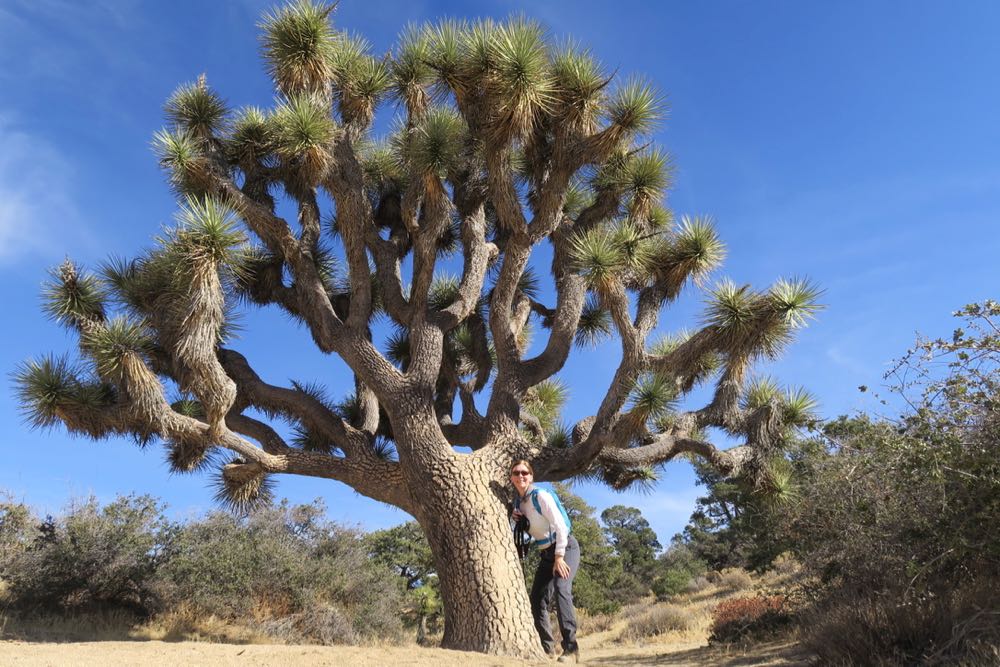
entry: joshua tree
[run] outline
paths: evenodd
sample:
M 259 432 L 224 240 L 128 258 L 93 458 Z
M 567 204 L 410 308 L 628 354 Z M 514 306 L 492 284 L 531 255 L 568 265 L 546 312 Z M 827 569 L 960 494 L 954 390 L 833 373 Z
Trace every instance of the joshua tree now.
M 511 460 L 531 460 L 541 481 L 591 475 L 619 488 L 654 478 L 655 468 L 683 454 L 702 457 L 727 474 L 747 476 L 768 485 L 768 460 L 788 426 L 806 420 L 811 398 L 747 379 L 755 359 L 775 356 L 816 308 L 817 291 L 808 281 L 780 281 L 765 291 L 722 281 L 709 290 L 701 329 L 650 343 L 662 309 L 721 262 L 724 247 L 706 218 L 674 218 L 662 203 L 671 178 L 669 156 L 646 139 L 662 114 L 661 98 L 638 77 L 617 81 L 585 49 L 550 44 L 543 28 L 529 20 L 454 22 L 407 28 L 390 54 L 376 58 L 365 41 L 332 28 L 330 6 L 304 0 L 263 17 L 262 50 L 280 100 L 269 112 L 251 106 L 232 112 L 204 78 L 178 89 L 165 104 L 168 126 L 154 137 L 158 157 L 181 201 L 177 226 L 163 235 L 154 249 L 131 261 L 111 260 L 93 275 L 66 261 L 45 289 L 48 314 L 79 334 L 81 363 L 53 356 L 25 362 L 16 375 L 27 417 L 36 426 L 62 425 L 95 439 L 127 434 L 141 443 L 163 440 L 172 469 L 191 472 L 220 461 L 219 497 L 241 507 L 266 497 L 273 474 L 331 478 L 413 515 L 430 541 L 446 606 L 446 647 L 525 656 L 539 654 L 504 504 Z M 354 394 L 335 403 L 316 385 L 276 386 L 255 372 L 249 360 L 227 344 L 231 310 L 275 305 L 306 325 L 320 351 L 341 356 L 353 372 Z M 567 428 L 558 424 L 565 388 L 555 379 L 572 349 L 610 335 L 621 341 L 621 361 L 595 414 Z M 398 122 L 385 141 L 371 136 L 375 110 L 384 99 L 397 103 Z M 713 399 L 699 410 L 680 410 L 676 403 L 699 382 L 715 382 Z M 724 451 L 705 440 L 705 427 L 717 427 L 745 443 Z M 551 286 L 541 287 L 532 250 L 545 241 Z M 293 423 L 291 432 L 262 421 L 261 414 Z M 546 338 L 529 347 L 532 324 Z M 294 225 L 278 211 L 296 210 Z

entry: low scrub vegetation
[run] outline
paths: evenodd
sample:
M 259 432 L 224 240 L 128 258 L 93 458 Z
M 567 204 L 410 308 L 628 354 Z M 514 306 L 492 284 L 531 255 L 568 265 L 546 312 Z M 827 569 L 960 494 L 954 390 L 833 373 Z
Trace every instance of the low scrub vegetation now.
M 252 625 L 260 633 L 282 640 L 329 644 L 398 639 L 402 630 L 399 619 L 404 597 L 398 577 L 370 559 L 363 534 L 324 521 L 322 505 L 276 506 L 241 517 L 217 511 L 198 521 L 178 525 L 165 518 L 162 506 L 149 496 L 122 497 L 103 507 L 93 499 L 70 506 L 62 516 L 36 519 L 25 505 L 8 501 L 0 505 L 0 577 L 4 582 L 8 614 L 23 618 L 96 618 L 112 615 L 121 623 L 121 617 L 162 627 L 165 635 L 203 637 L 209 627 Z
M 776 595 L 759 595 L 752 597 L 740 597 L 728 599 L 721 602 L 713 609 L 710 640 L 727 643 L 761 638 L 787 626 L 790 620 L 785 597 Z
M 693 617 L 691 609 L 670 603 L 656 604 L 643 613 L 630 618 L 620 637 L 622 641 L 632 642 L 639 641 L 671 633 L 682 633 L 693 629 L 696 623 Z

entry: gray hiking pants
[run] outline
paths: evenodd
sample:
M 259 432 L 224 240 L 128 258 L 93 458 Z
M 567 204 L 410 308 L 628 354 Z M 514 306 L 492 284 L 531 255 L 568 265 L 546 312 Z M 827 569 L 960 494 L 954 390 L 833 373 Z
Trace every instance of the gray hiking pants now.
M 577 623 L 572 594 L 572 582 L 578 570 L 580 562 L 580 547 L 575 537 L 570 534 L 564 558 L 571 571 L 569 578 L 555 577 L 553 571 L 555 549 L 554 545 L 542 551 L 540 560 L 530 594 L 531 607 L 535 625 L 543 647 L 548 655 L 555 652 L 555 644 L 550 625 L 549 613 L 554 600 L 561 636 L 563 652 L 573 652 L 577 650 L 576 634 Z

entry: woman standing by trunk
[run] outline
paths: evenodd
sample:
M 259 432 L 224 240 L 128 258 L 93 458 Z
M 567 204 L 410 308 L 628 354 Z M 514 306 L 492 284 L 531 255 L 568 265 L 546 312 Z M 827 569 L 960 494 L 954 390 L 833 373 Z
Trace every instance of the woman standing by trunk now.
M 526 460 L 518 460 L 511 466 L 511 481 L 515 491 L 513 516 L 516 521 L 524 517 L 528 522 L 528 532 L 541 550 L 539 563 L 530 592 L 530 598 L 533 617 L 544 650 L 550 655 L 555 655 L 555 644 L 549 620 L 549 609 L 554 597 L 561 636 L 563 652 L 558 661 L 563 662 L 574 656 L 579 661 L 579 651 L 576 639 L 577 624 L 572 595 L 572 582 L 580 563 L 580 549 L 576 538 L 570 534 L 570 521 L 557 496 L 550 491 L 534 487 L 533 469 Z

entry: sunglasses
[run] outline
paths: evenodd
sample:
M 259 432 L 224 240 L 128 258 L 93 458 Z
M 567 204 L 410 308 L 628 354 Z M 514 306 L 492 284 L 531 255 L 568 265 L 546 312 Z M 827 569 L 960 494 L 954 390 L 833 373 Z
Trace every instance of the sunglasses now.
M 532 473 L 528 471 L 524 470 L 515 470 L 511 472 L 511 476 L 531 476 Z

